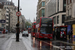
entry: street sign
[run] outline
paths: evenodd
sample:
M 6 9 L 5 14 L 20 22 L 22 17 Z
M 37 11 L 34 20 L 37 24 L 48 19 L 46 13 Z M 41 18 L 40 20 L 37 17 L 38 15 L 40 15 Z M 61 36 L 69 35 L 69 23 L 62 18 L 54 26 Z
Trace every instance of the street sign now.
M 21 16 L 21 12 L 16 12 L 17 17 L 18 16 Z

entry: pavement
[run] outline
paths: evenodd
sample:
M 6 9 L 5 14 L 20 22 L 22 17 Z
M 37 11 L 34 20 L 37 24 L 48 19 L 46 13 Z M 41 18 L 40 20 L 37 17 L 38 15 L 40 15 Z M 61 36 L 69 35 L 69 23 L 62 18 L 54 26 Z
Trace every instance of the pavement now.
M 19 42 L 16 42 L 16 38 L 15 34 L 13 34 L 10 39 L 6 42 L 3 48 L 5 48 L 2 50 L 27 50 L 23 42 L 21 34 L 20 33 L 20 37 Z

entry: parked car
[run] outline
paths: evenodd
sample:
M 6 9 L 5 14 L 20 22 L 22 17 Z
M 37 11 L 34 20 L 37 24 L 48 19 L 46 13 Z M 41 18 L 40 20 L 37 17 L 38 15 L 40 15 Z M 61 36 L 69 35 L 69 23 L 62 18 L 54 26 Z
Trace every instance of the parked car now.
M 27 36 L 28 37 L 29 36 L 28 31 L 26 31 L 24 30 L 22 34 L 22 36 Z

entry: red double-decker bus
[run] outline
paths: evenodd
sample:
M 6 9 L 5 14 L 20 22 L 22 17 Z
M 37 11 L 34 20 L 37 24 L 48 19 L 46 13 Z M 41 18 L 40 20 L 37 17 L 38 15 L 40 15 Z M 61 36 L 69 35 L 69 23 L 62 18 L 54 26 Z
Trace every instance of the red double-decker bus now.
M 31 33 L 31 28 L 28 28 L 28 33 Z
M 47 38 L 52 39 L 53 35 L 53 18 L 47 17 L 40 17 L 36 22 L 36 38 Z
M 34 36 L 35 36 L 36 24 L 36 22 L 33 22 L 32 25 L 32 31 L 31 35 Z

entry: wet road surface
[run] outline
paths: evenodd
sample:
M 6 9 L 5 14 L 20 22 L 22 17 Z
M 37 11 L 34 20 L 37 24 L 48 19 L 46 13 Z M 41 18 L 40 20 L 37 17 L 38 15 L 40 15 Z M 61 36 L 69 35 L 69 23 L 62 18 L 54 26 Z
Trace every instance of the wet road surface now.
M 53 40 L 52 41 L 47 39 L 38 39 L 34 37 L 33 36 L 32 38 L 30 33 L 29 37 L 23 37 L 23 39 L 26 44 L 26 48 L 30 49 L 29 48 L 32 50 L 75 50 L 75 46 L 73 45 L 62 42 L 61 41 Z M 71 40 L 71 43 L 75 43 L 74 40 Z

